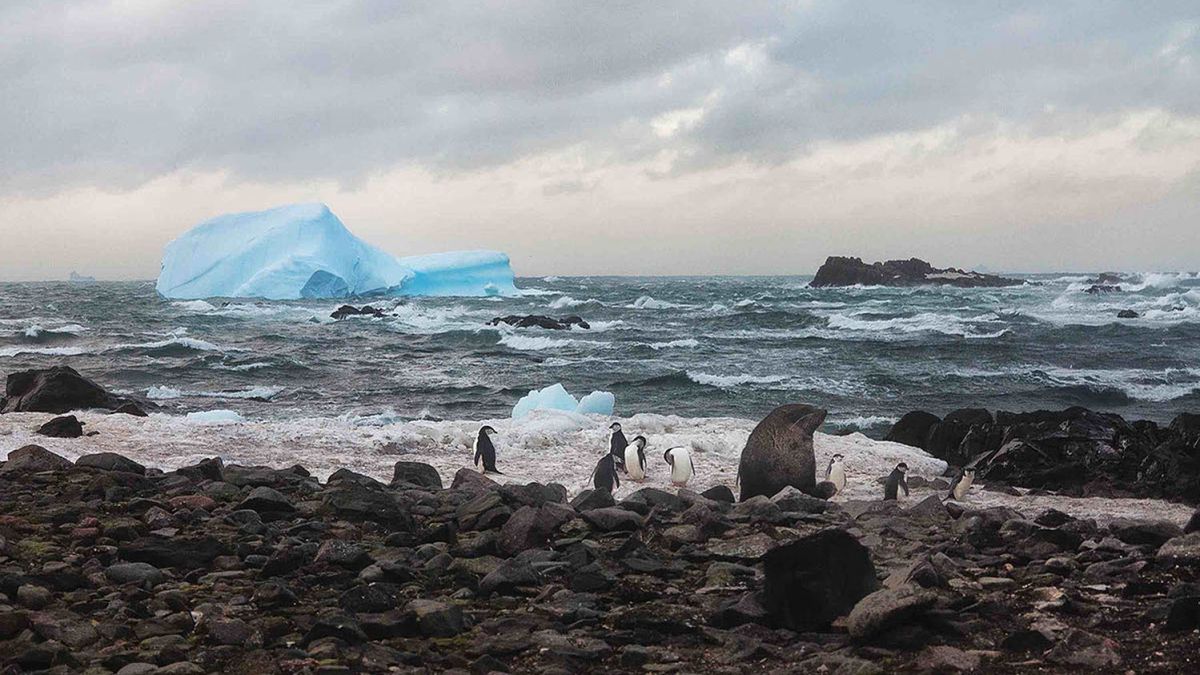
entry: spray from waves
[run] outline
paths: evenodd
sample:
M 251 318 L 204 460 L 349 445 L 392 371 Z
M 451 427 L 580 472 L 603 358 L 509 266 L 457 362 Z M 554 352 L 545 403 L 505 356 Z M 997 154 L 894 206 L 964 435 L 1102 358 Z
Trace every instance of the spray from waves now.
M 22 333 L 27 339 L 37 339 L 46 336 L 52 336 L 56 335 L 67 336 L 77 336 L 81 335 L 89 329 L 79 324 L 71 324 L 54 327 L 44 327 L 38 324 L 28 326 Z
M 178 334 L 162 340 L 132 344 L 120 344 L 109 348 L 104 351 L 142 351 L 153 354 L 168 355 L 191 351 L 203 351 L 222 352 L 227 350 L 215 344 L 195 338 L 188 337 Z
M 576 342 L 570 339 L 562 339 L 539 336 L 530 336 L 510 334 L 500 336 L 499 344 L 515 349 L 525 351 L 537 351 L 562 348 Z
M 894 424 L 900 418 L 893 416 L 863 415 L 829 420 L 828 424 L 834 427 L 841 428 L 868 428 Z
M 583 300 L 578 300 L 568 295 L 564 295 L 548 303 L 547 307 L 551 309 L 562 309 L 575 307 L 579 307 L 587 305 L 597 305 L 604 306 L 603 302 L 594 298 L 590 298 Z
M 1116 392 L 1133 399 L 1161 403 L 1185 397 L 1200 391 L 1200 369 L 1168 369 L 1160 371 L 1133 369 L 1075 369 L 1056 367 L 1044 367 L 1036 370 L 1034 374 L 1042 377 L 1054 386 L 1084 389 L 1099 393 Z
M 656 299 L 648 295 L 642 295 L 635 300 L 632 304 L 626 306 L 627 309 L 684 309 L 690 306 Z

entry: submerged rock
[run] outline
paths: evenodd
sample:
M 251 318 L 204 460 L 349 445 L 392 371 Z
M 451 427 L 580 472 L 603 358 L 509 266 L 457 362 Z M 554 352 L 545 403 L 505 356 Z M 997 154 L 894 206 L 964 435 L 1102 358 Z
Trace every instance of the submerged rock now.
M 38 428 L 35 433 L 48 437 L 61 438 L 78 438 L 83 436 L 83 423 L 79 421 L 77 417 L 73 415 L 69 415 L 55 418 L 45 423 Z
M 8 374 L 4 398 L 0 398 L 0 413 L 15 412 L 42 412 L 60 414 L 75 410 L 96 409 L 118 410 L 133 402 L 128 399 L 116 396 L 69 366 L 57 366 L 46 369 L 22 371 Z
M 497 317 L 488 322 L 489 327 L 503 324 L 518 328 L 527 328 L 536 327 L 551 330 L 568 330 L 574 327 L 585 329 L 590 329 L 590 324 L 581 317 L 575 315 L 557 318 L 541 315 L 508 315 L 510 316 Z

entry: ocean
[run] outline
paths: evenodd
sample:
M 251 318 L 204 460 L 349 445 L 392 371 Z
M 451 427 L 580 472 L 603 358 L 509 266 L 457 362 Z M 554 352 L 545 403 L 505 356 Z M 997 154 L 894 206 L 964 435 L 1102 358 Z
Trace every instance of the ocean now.
M 559 382 L 577 397 L 597 389 L 615 394 L 617 416 L 652 415 L 757 420 L 778 404 L 805 401 L 831 410 L 825 431 L 860 431 L 879 438 L 901 414 L 918 408 L 940 414 L 965 406 L 1016 411 L 1082 406 L 1165 423 L 1179 412 L 1200 410 L 1200 279 L 1196 274 L 1130 274 L 1117 293 L 1088 295 L 1089 275 L 1034 275 L 1025 286 L 1002 289 L 906 288 L 808 288 L 808 277 L 550 277 L 517 279 L 524 295 L 512 298 L 397 298 L 368 301 L 388 312 L 386 318 L 331 319 L 339 301 L 272 302 L 249 300 L 170 301 L 156 295 L 152 282 L 0 283 L 0 373 L 68 363 L 112 390 L 151 399 L 170 415 L 229 409 L 249 420 L 279 421 L 297 418 L 332 418 L 364 425 L 416 420 L 475 420 L 507 417 L 522 394 Z M 561 331 L 489 327 L 490 318 L 512 314 L 580 315 L 592 329 Z M 1139 319 L 1117 319 L 1123 309 L 1135 310 Z

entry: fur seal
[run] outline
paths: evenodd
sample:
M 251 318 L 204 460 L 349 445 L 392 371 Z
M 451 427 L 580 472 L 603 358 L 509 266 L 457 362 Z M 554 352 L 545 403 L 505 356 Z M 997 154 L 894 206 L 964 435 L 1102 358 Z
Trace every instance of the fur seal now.
M 785 487 L 791 486 L 807 494 L 816 496 L 816 466 L 813 448 L 813 433 L 824 421 L 828 413 L 825 409 L 802 404 L 789 404 L 777 408 L 764 418 L 751 433 L 741 454 L 738 473 L 741 488 L 740 497 L 741 502 L 759 495 L 772 497 Z

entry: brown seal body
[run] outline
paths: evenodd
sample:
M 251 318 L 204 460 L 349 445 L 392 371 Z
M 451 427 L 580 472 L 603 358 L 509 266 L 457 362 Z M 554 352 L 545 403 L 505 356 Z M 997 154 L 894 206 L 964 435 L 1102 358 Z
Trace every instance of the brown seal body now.
M 824 409 L 802 404 L 790 404 L 778 407 L 759 423 L 749 437 L 740 459 L 739 468 L 742 501 L 760 495 L 771 497 L 787 486 L 792 486 L 806 494 L 816 495 L 816 466 L 813 445 L 813 432 L 822 424 L 828 413 Z

